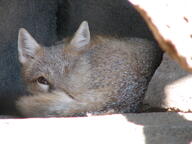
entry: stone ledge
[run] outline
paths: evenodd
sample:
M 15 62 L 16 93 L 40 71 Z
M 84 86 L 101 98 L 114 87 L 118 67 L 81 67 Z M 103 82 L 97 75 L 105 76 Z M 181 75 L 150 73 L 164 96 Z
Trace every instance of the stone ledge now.
M 145 144 L 163 144 L 161 143 L 178 144 L 183 143 L 185 144 L 192 143 L 192 113 L 177 113 L 165 112 L 163 113 L 149 113 L 133 114 L 119 115 L 97 116 L 74 118 L 40 118 L 18 119 L 0 119 L 0 129 L 1 141 L 3 144 L 20 142 L 18 143 L 22 144 L 26 143 L 30 144 L 39 143 L 44 143 L 48 144 L 55 143 L 57 144 L 62 143 L 68 143 L 72 144 L 81 143 L 85 144 L 96 143 L 125 144 L 130 143 Z

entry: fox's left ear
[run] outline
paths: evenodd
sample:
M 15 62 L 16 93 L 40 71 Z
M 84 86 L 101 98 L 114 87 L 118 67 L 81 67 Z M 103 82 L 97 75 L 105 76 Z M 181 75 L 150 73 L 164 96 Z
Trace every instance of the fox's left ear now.
M 88 45 L 90 41 L 90 34 L 89 27 L 87 21 L 83 21 L 76 32 L 72 39 L 70 43 L 71 49 L 73 49 L 73 51 L 75 50 L 76 52 L 80 52 L 84 50 L 86 45 Z
M 18 52 L 19 60 L 21 64 L 24 64 L 29 61 L 33 59 L 34 59 L 34 58 L 39 50 L 40 50 L 41 47 L 40 46 L 36 41 L 29 33 L 28 31 L 23 28 L 22 27 L 19 31 L 18 40 Z

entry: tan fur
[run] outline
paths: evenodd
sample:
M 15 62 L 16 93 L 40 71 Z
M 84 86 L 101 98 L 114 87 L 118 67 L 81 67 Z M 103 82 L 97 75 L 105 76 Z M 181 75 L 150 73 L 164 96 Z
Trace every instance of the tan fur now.
M 41 46 L 42 51 L 41 55 L 36 55 L 34 59 L 27 64 L 22 66 L 23 78 L 25 81 L 31 95 L 20 98 L 17 102 L 18 109 L 26 116 L 71 116 L 89 112 L 100 112 L 100 113 L 113 110 L 116 112 L 136 112 L 141 104 L 148 82 L 154 70 L 154 60 L 157 52 L 152 42 L 136 38 L 128 39 L 120 39 L 101 37 L 96 37 L 77 54 L 70 51 L 72 49 L 70 43 L 65 41 L 54 46 L 46 48 Z M 37 84 L 36 80 L 40 75 L 46 78 L 50 85 L 50 90 L 44 93 Z

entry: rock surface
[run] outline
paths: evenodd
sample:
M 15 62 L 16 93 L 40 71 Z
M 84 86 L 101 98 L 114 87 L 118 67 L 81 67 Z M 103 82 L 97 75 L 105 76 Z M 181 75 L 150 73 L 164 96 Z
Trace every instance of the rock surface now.
M 180 0 L 155 0 L 157 1 L 151 0 L 147 1 L 133 0 L 129 0 L 143 17 L 146 21 L 153 33 L 156 39 L 159 43 L 162 49 L 166 51 L 170 55 L 179 62 L 181 66 L 189 71 L 192 71 L 192 48 L 191 50 L 192 44 L 192 29 L 191 31 L 192 23 L 192 17 L 191 15 L 192 11 L 191 6 L 191 2 L 190 0 L 186 0 L 181 2 Z
M 173 60 L 166 54 L 165 54 L 162 62 L 158 69 L 156 71 L 148 87 L 148 88 L 144 102 L 145 104 L 149 104 L 150 106 L 155 107 L 178 110 L 183 111 L 192 111 L 192 91 L 191 87 L 192 83 L 192 74 L 184 70 Z
M 40 118 L 32 119 L 4 119 L 0 120 L 0 128 L 1 142 L 5 144 L 10 143 L 14 143 L 18 142 L 21 144 L 25 144 L 26 142 L 29 144 L 40 143 L 44 143 L 48 144 L 55 143 L 59 144 L 62 143 L 68 143 L 73 144 L 82 143 L 86 144 L 95 143 L 125 144 L 129 143 L 144 144 L 187 144 L 192 143 L 192 114 L 188 113 L 173 113 L 167 112 L 165 113 L 149 113 L 133 114 L 119 115 L 97 116 L 77 118 L 52 118 L 44 119 Z

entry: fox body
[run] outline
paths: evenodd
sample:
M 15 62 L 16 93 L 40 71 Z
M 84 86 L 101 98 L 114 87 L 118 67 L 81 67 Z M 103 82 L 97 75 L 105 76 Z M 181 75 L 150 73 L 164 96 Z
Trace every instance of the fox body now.
M 8 0 L 0 0 L 0 73 L 0 114 L 9 114 L 14 115 L 17 113 L 15 107 L 15 100 L 19 97 L 25 94 L 25 86 L 20 78 L 20 64 L 17 58 L 18 54 L 16 49 L 17 45 L 17 30 L 22 27 L 24 27 L 39 41 L 37 42 L 45 44 L 48 46 L 52 45 L 56 41 L 63 39 L 65 37 L 72 36 L 75 32 L 80 24 L 84 19 L 88 20 L 91 33 L 93 35 L 117 36 L 122 38 L 125 37 L 138 37 L 153 40 L 153 37 L 149 29 L 143 19 L 127 0 L 39 0 L 28 0 L 24 1 Z
M 46 47 L 39 45 L 31 35 L 24 29 L 20 29 L 19 33 L 18 44 L 19 60 L 22 65 L 22 76 L 30 95 L 24 96 L 17 100 L 17 107 L 24 116 L 35 117 L 44 116 L 42 117 L 53 116 L 72 116 L 84 114 L 88 112 L 97 112 L 101 113 L 110 111 L 119 112 L 137 112 L 142 102 L 147 85 L 158 64 L 155 63 L 155 59 L 160 55 L 158 49 L 154 47 L 153 43 L 149 41 L 137 38 L 119 39 L 96 36 L 94 38 L 90 38 L 88 23 L 84 21 L 80 26 L 72 38 L 68 38 L 51 47 Z

